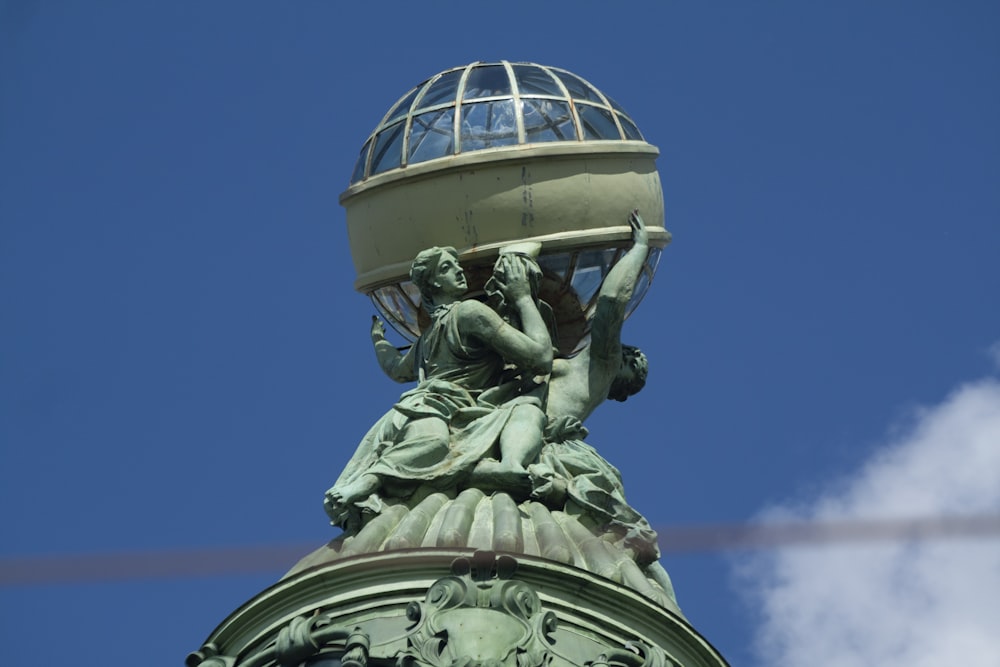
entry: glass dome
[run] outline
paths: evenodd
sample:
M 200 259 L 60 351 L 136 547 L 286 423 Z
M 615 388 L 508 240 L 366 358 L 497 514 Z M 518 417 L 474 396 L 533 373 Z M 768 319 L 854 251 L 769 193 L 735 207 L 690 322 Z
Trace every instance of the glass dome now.
M 479 62 L 442 72 L 416 86 L 395 103 L 365 142 L 350 179 L 352 185 L 378 174 L 443 157 L 501 147 L 552 142 L 645 141 L 636 125 L 620 105 L 579 76 L 562 69 L 535 64 L 501 61 L 490 63 Z
M 627 310 L 631 314 L 648 289 L 670 235 L 663 226 L 663 196 L 655 161 L 660 151 L 648 143 L 623 108 L 581 77 L 563 69 L 522 62 L 476 62 L 435 74 L 407 92 L 391 107 L 365 141 L 348 186 L 339 199 L 346 210 L 348 235 L 357 276 L 355 288 L 369 296 L 382 316 L 406 340 L 414 342 L 430 320 L 408 275 L 413 256 L 428 246 L 456 247 L 469 284 L 468 298 L 484 298 L 483 289 L 501 247 L 529 240 L 540 245 L 539 263 L 544 273 L 538 296 L 551 308 L 559 352 L 571 355 L 586 345 L 600 287 L 609 271 L 632 244 L 628 213 L 638 208 L 648 228 L 650 253 Z

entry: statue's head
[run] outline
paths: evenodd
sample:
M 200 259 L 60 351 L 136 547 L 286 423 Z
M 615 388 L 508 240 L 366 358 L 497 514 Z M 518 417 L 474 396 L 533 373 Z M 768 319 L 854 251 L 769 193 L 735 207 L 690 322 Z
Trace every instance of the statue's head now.
M 608 392 L 608 398 L 618 401 L 625 401 L 628 397 L 637 393 L 645 386 L 648 370 L 648 361 L 646 357 L 638 348 L 622 344 L 622 362 Z
M 433 247 L 420 252 L 411 264 L 410 279 L 420 292 L 424 306 L 428 311 L 432 310 L 442 295 L 457 299 L 462 296 L 468 288 L 464 273 L 459 264 L 457 250 L 452 247 Z

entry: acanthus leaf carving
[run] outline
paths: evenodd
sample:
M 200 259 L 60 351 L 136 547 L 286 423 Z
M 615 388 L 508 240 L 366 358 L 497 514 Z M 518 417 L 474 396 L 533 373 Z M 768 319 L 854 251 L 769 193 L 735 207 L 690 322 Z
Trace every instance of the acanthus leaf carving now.
M 342 667 L 366 667 L 371 638 L 359 626 L 351 629 L 333 624 L 330 614 L 320 615 L 295 617 L 280 629 L 276 638 L 261 648 L 242 657 L 221 655 L 215 643 L 209 643 L 187 657 L 186 667 L 262 667 L 273 664 L 282 667 L 296 667 L 325 649 L 343 648 L 340 660 Z
M 453 562 L 451 575 L 438 580 L 430 587 L 423 601 L 410 603 L 407 613 L 413 624 L 407 637 L 408 647 L 398 655 L 397 667 L 543 667 L 551 661 L 549 634 L 556 628 L 556 616 L 550 612 L 543 612 L 537 593 L 524 582 L 512 579 L 516 568 L 516 560 L 509 556 L 497 556 L 491 552 L 478 551 L 470 558 L 460 558 Z
M 603 653 L 593 660 L 584 663 L 584 667 L 681 667 L 667 657 L 666 653 L 659 647 L 650 645 L 637 641 L 626 642 L 624 649 L 611 649 Z

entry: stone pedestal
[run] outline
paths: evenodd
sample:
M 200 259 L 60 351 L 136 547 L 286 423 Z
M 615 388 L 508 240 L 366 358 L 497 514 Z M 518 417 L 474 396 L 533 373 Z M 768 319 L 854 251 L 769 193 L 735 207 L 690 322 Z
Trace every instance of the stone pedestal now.
M 332 667 L 336 665 L 397 665 L 401 667 L 473 666 L 552 667 L 619 665 L 633 667 L 721 667 L 727 664 L 720 654 L 681 617 L 634 591 L 580 568 L 528 555 L 432 548 L 419 548 L 349 557 L 297 573 L 279 582 L 239 608 L 213 632 L 201 649 L 187 657 L 187 667 Z

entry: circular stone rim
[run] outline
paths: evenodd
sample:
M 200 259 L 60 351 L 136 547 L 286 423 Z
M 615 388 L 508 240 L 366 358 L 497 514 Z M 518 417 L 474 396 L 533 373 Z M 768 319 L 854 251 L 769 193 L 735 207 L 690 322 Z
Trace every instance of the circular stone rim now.
M 599 158 L 603 156 L 625 156 L 632 154 L 638 157 L 655 159 L 661 154 L 657 147 L 644 141 L 609 141 L 597 142 L 528 144 L 487 149 L 443 157 L 375 175 L 350 186 L 339 195 L 339 203 L 346 208 L 348 202 L 399 181 L 409 181 L 430 177 L 480 164 L 493 164 L 520 160 L 551 159 L 577 159 L 591 156 Z

